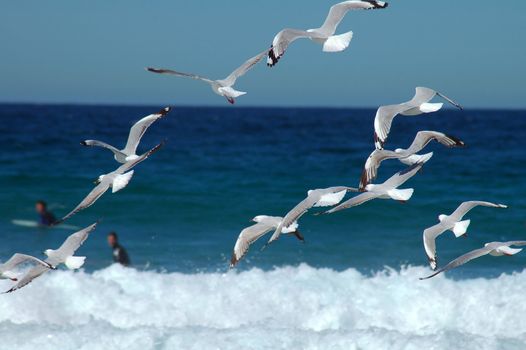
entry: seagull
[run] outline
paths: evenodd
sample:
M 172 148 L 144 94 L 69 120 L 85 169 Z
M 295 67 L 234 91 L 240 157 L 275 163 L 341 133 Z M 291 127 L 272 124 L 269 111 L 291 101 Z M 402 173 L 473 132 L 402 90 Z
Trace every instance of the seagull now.
M 135 153 L 142 137 L 148 128 L 155 122 L 166 115 L 171 109 L 170 107 L 166 107 L 157 113 L 148 115 L 137 122 L 131 127 L 127 142 L 124 148 L 120 150 L 113 146 L 101 141 L 95 140 L 86 140 L 81 142 L 82 145 L 87 146 L 96 146 L 108 149 L 114 153 L 114 157 L 116 161 L 123 164 L 129 161 L 137 159 L 139 156 Z
M 249 246 L 261 237 L 272 230 L 274 230 L 280 225 L 283 220 L 283 217 L 260 215 L 253 218 L 252 220 L 255 224 L 244 229 L 240 233 L 234 247 L 231 259 L 230 266 L 232 268 L 240 261 L 249 250 Z M 292 224 L 282 229 L 282 233 L 294 235 L 300 241 L 305 242 L 304 238 L 298 229 L 298 224 L 295 220 Z
M 416 135 L 414 140 L 408 149 L 402 149 L 398 148 L 393 151 L 381 149 L 376 149 L 371 153 L 366 162 L 361 178 L 359 189 L 363 190 L 365 186 L 375 179 L 377 175 L 377 171 L 382 161 L 388 159 L 399 159 L 401 162 L 410 166 L 417 163 L 425 163 L 431 158 L 433 154 L 432 152 L 422 155 L 415 154 L 428 145 L 431 141 L 435 140 L 443 145 L 447 147 L 462 147 L 465 145 L 463 141 L 455 137 L 447 135 L 443 133 L 434 131 L 419 131 Z
M 412 166 L 394 175 L 382 184 L 368 184 L 364 189 L 366 191 L 321 214 L 329 214 L 343 210 L 352 207 L 357 206 L 376 198 L 385 199 L 391 199 L 404 202 L 410 199 L 414 191 L 412 188 L 406 189 L 397 189 L 399 187 L 415 175 L 422 167 L 424 163 L 417 163 Z
M 18 266 L 24 263 L 29 262 L 33 262 L 42 266 L 48 269 L 52 269 L 53 268 L 50 264 L 32 256 L 18 253 L 15 253 L 9 260 L 4 263 L 0 265 L 0 279 L 9 279 L 13 281 L 17 281 L 18 280 L 15 274 L 11 271 Z
M 147 70 L 154 73 L 165 74 L 169 74 L 177 76 L 190 78 L 203 81 L 209 84 L 214 92 L 219 95 L 225 97 L 230 104 L 235 104 L 235 98 L 246 94 L 246 92 L 238 91 L 233 88 L 233 86 L 238 78 L 242 76 L 260 61 L 264 57 L 266 56 L 269 50 L 268 49 L 264 51 L 246 61 L 226 78 L 221 80 L 213 80 L 193 74 L 179 72 L 167 69 L 161 69 L 148 67 Z
M 50 269 L 56 269 L 58 265 L 63 264 L 69 269 L 78 269 L 83 266 L 86 257 L 80 256 L 74 256 L 75 251 L 81 246 L 88 237 L 88 235 L 97 227 L 97 222 L 69 236 L 59 248 L 55 250 L 51 249 L 44 250 L 44 254 L 48 257 L 45 261 L 45 265 L 39 264 L 31 269 L 10 289 L 3 293 L 9 293 L 21 288 L 32 282 L 36 278 L 42 275 Z
M 442 214 L 438 216 L 439 223 L 424 230 L 423 235 L 424 248 L 429 260 L 430 265 L 433 270 L 436 270 L 437 266 L 436 244 L 435 243 L 436 238 L 447 230 L 451 230 L 457 238 L 466 234 L 469 225 L 471 220 L 466 220 L 462 221 L 463 217 L 472 209 L 478 206 L 492 207 L 497 208 L 507 208 L 506 205 L 482 201 L 465 201 L 450 215 Z
M 462 110 L 462 106 L 439 92 L 425 87 L 416 87 L 416 91 L 414 96 L 410 101 L 394 105 L 381 106 L 377 111 L 374 122 L 375 136 L 374 134 L 376 149 L 383 149 L 391 127 L 392 122 L 395 116 L 399 114 L 406 116 L 415 116 L 424 113 L 429 113 L 437 111 L 441 109 L 444 103 L 429 103 L 435 96 L 439 96 L 456 107 Z
M 130 170 L 146 159 L 152 154 L 159 150 L 163 146 L 164 141 L 136 159 L 128 161 L 112 172 L 102 175 L 95 181 L 96 185 L 94 189 L 69 213 L 61 219 L 52 224 L 56 225 L 66 220 L 80 211 L 89 207 L 93 204 L 111 187 L 113 194 L 126 187 L 134 174 L 134 170 Z
M 322 207 L 335 205 L 341 202 L 347 192 L 357 192 L 359 189 L 343 186 L 337 186 L 321 189 L 309 190 L 307 193 L 307 197 L 286 214 L 286 215 L 276 228 L 273 234 L 265 246 L 265 247 L 274 241 L 278 239 L 284 228 L 290 227 L 294 223 L 312 207 Z
M 270 67 L 276 65 L 291 43 L 300 38 L 307 38 L 322 45 L 324 52 L 339 52 L 344 50 L 348 47 L 353 35 L 353 31 L 338 35 L 334 35 L 336 29 L 349 10 L 357 10 L 382 9 L 388 6 L 388 2 L 368 0 L 360 1 L 353 0 L 351 1 L 346 1 L 336 4 L 331 7 L 323 25 L 319 28 L 306 30 L 291 29 L 289 28 L 281 30 L 274 38 L 271 48 L 268 52 L 267 65 Z
M 504 256 L 502 255 L 510 256 L 514 255 L 523 250 L 516 248 L 511 248 L 510 246 L 526 246 L 526 241 L 509 241 L 507 242 L 496 242 L 486 243 L 484 247 L 474 250 L 463 255 L 455 259 L 449 263 L 445 266 L 436 271 L 432 274 L 426 277 L 420 278 L 420 280 L 423 280 L 431 278 L 443 272 L 448 271 L 455 268 L 460 266 L 472 260 L 488 254 L 495 256 Z

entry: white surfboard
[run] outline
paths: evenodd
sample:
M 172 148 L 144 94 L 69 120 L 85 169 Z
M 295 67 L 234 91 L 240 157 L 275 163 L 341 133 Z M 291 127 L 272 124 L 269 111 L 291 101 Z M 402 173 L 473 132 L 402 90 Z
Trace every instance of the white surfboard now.
M 64 224 L 60 224 L 56 226 L 48 226 L 40 225 L 37 221 L 31 220 L 20 220 L 16 219 L 11 221 L 14 225 L 25 227 L 36 228 L 53 228 L 71 230 L 76 230 L 80 229 L 79 227 L 72 225 Z

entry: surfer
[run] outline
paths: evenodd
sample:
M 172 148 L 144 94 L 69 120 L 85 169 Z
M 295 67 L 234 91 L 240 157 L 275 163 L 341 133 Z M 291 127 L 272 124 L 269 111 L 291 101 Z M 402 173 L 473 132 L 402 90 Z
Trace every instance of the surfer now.
M 113 260 L 114 262 L 119 263 L 124 266 L 129 266 L 130 264 L 130 260 L 128 255 L 125 249 L 119 244 L 118 239 L 116 232 L 110 232 L 107 237 L 108 245 L 112 248 Z
M 56 220 L 55 216 L 47 209 L 47 204 L 44 200 L 40 200 L 36 202 L 35 207 L 36 211 L 39 216 L 39 224 L 45 226 L 51 226 Z

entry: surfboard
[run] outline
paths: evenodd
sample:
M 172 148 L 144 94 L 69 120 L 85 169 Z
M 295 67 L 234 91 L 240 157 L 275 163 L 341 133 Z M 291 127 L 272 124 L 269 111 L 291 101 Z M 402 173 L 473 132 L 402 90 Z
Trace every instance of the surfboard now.
M 64 224 L 60 224 L 56 226 L 46 226 L 40 225 L 37 221 L 31 220 L 20 220 L 16 219 L 11 221 L 12 223 L 13 224 L 18 226 L 34 228 L 38 228 L 53 229 L 53 228 L 71 230 L 77 230 L 80 228 L 79 227 L 72 225 Z

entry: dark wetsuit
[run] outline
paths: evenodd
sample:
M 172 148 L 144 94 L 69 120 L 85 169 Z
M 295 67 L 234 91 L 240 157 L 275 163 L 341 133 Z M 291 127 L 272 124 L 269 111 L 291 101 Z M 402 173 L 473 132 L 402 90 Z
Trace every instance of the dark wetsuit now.
M 130 260 L 128 255 L 126 251 L 123 247 L 118 244 L 117 244 L 113 246 L 113 260 L 114 262 L 122 264 L 124 266 L 129 266 L 130 264 Z
M 38 214 L 40 215 L 39 224 L 42 225 L 47 226 L 51 226 L 56 220 L 55 216 L 50 212 L 48 211 L 43 211 L 45 212 Z

